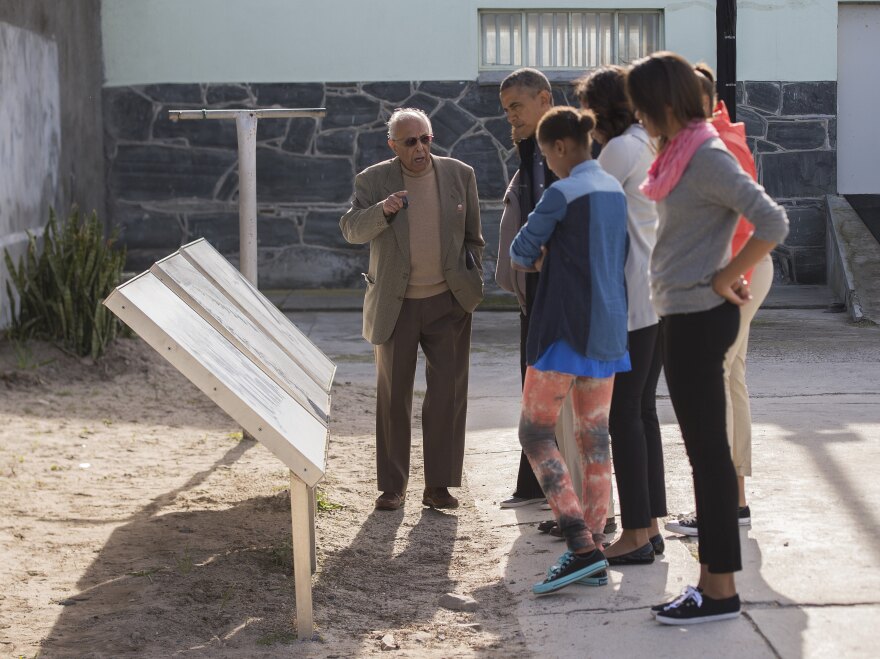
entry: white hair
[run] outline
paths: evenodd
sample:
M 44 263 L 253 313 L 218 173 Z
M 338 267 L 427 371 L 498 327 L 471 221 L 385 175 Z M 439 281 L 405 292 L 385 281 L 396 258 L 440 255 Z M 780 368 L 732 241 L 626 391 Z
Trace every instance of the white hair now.
M 416 108 L 398 108 L 394 110 L 387 123 L 388 131 L 388 137 L 391 138 L 397 124 L 406 119 L 415 119 L 422 120 L 428 125 L 428 133 L 432 133 L 432 127 L 431 122 L 428 116 L 423 110 Z

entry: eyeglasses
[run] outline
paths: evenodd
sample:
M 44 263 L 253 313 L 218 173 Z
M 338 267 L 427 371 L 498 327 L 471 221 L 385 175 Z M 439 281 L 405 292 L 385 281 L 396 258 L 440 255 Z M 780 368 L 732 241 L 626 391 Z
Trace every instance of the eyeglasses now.
M 434 136 L 431 134 L 424 134 L 418 137 L 397 138 L 399 139 L 391 138 L 394 142 L 402 142 L 405 147 L 410 148 L 414 147 L 419 142 L 426 146 L 432 143 Z

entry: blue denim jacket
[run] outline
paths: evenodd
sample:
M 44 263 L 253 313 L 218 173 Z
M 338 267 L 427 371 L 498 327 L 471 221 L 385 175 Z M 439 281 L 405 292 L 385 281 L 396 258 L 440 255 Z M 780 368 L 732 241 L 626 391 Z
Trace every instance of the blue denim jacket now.
M 548 188 L 511 245 L 510 256 L 515 263 L 528 267 L 539 257 L 541 245 L 547 245 L 548 251 L 540 276 L 535 302 L 530 315 L 527 345 L 527 364 L 532 365 L 557 341 L 564 340 L 578 353 L 589 359 L 608 361 L 621 359 L 627 353 L 627 301 L 624 269 L 628 247 L 626 200 L 619 182 L 601 169 L 597 162 L 590 160 L 577 165 L 567 178 L 555 182 Z

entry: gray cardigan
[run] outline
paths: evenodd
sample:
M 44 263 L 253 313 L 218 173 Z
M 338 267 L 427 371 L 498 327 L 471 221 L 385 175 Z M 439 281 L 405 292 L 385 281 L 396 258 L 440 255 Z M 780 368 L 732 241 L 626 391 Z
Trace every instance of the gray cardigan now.
M 712 138 L 698 148 L 678 183 L 668 196 L 657 203 L 659 222 L 656 244 L 651 259 L 651 283 L 653 304 L 659 316 L 710 310 L 725 300 L 711 289 L 711 281 L 715 273 L 729 262 L 731 255 L 731 241 L 740 215 L 744 215 L 755 227 L 754 238 L 780 243 L 788 234 L 788 220 L 784 209 L 772 200 L 761 187 L 750 178 L 718 138 Z

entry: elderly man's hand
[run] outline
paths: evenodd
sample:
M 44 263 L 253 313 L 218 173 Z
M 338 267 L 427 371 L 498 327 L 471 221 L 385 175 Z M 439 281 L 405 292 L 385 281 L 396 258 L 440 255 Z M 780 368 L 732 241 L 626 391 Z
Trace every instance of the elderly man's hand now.
M 408 206 L 407 195 L 406 189 L 398 192 L 393 193 L 386 198 L 383 203 L 383 213 L 387 219 L 388 218 Z

